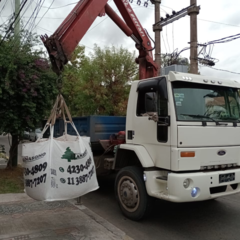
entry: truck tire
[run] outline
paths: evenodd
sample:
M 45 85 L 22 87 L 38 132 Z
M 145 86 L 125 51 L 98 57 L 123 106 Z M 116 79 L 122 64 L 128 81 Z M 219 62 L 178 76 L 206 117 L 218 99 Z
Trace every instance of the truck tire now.
M 115 184 L 115 193 L 118 203 L 123 214 L 130 219 L 135 220 L 139 220 L 143 218 L 150 212 L 152 203 L 153 203 L 152 198 L 148 196 L 143 178 L 143 172 L 140 167 L 130 166 L 124 168 L 120 170 L 116 177 Z

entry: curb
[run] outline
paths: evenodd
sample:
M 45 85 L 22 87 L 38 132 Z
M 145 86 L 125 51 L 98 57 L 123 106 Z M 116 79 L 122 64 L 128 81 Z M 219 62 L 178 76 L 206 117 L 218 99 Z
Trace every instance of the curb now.
M 34 200 L 33 199 L 29 197 L 24 193 L 11 193 L 9 194 L 0 194 L 0 204 L 8 203 L 12 203 L 22 201 Z
M 105 234 L 105 231 L 108 237 L 114 240 L 132 240 L 134 239 L 130 237 L 124 232 L 109 222 L 105 219 L 93 212 L 85 206 L 80 204 L 78 200 L 76 199 L 70 199 L 72 200 L 68 200 L 64 201 L 67 202 L 74 207 L 73 209 L 81 211 L 83 215 L 84 215 L 89 218 L 89 223 L 93 222 L 93 223 L 98 225 L 102 230 Z M 11 205 L 15 204 L 19 204 L 23 203 L 24 204 L 36 202 L 41 202 L 28 197 L 26 193 L 19 193 L 15 194 L 0 194 L 0 205 L 3 204 L 11 204 Z M 1 235 L 0 233 L 0 239 L 8 240 L 27 239 L 35 239 L 31 237 L 33 236 L 37 237 L 35 236 L 40 235 L 43 237 L 43 233 L 41 229 L 39 233 L 35 231 L 31 231 L 30 228 L 27 233 L 24 232 L 18 233 L 22 235 L 20 235 L 16 236 L 16 232 L 9 235 Z M 56 230 L 53 229 L 49 229 L 49 233 L 47 234 L 53 234 L 51 233 Z M 65 229 L 59 229 L 59 230 L 63 231 Z M 62 238 L 57 239 L 62 240 Z M 102 239 L 101 236 L 100 239 Z M 27 238 L 24 237 L 29 237 Z
M 79 209 L 88 216 L 96 222 L 101 225 L 108 231 L 112 233 L 118 237 L 123 240 L 134 240 L 134 239 L 130 237 L 124 232 L 109 222 L 105 219 L 101 217 L 95 213 L 85 206 L 81 204 L 76 203 L 76 200 L 74 199 L 70 200 L 67 201 L 69 202 Z

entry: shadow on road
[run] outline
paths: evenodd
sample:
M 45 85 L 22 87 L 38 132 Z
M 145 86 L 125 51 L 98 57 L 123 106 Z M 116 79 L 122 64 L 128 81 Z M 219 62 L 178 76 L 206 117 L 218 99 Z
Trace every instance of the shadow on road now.
M 125 218 L 121 213 L 116 202 L 114 192 L 114 177 L 109 178 L 100 178 L 99 181 L 100 189 L 95 192 L 91 193 L 84 197 L 84 204 L 103 217 L 127 233 L 132 237 L 141 240 L 151 239 L 149 240 L 162 239 L 202 239 L 222 239 L 239 239 L 240 231 L 240 218 L 239 195 L 234 195 L 213 200 L 191 203 L 174 203 L 158 200 L 154 201 L 153 211 L 147 218 L 139 222 L 135 222 Z

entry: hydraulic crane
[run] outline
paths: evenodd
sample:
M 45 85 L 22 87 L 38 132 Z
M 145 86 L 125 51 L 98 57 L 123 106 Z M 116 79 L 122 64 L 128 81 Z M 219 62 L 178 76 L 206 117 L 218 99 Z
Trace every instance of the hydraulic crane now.
M 124 215 L 133 220 L 139 220 L 148 214 L 153 204 L 153 198 L 174 202 L 192 202 L 203 201 L 234 194 L 240 193 L 240 142 L 239 138 L 240 132 L 239 90 L 240 86 L 239 82 L 205 76 L 176 72 L 171 72 L 166 76 L 157 76 L 157 67 L 152 58 L 152 47 L 147 33 L 143 28 L 127 0 L 113 0 L 122 15 L 123 20 L 111 9 L 106 0 L 80 0 L 76 6 L 51 37 L 45 35 L 42 39 L 49 53 L 54 71 L 59 75 L 79 42 L 97 17 L 107 14 L 120 28 L 124 33 L 135 41 L 139 54 L 136 60 L 139 65 L 139 74 L 140 80 L 132 82 L 128 98 L 128 103 L 126 117 L 126 124 L 117 135 L 110 136 L 110 140 L 106 138 L 101 139 L 104 150 L 103 155 L 99 156 L 99 148 L 95 151 L 94 147 L 99 143 L 101 125 L 95 125 L 86 120 L 90 125 L 85 134 L 90 137 L 92 149 L 94 156 L 94 161 L 98 163 L 97 169 L 102 171 L 105 175 L 113 172 L 117 173 L 114 188 L 119 207 Z M 225 100 L 220 105 L 213 98 Z M 114 151 L 104 151 L 114 144 Z M 124 127 L 126 135 L 122 131 Z M 111 130 L 113 125 L 111 119 Z M 152 78 L 147 80 L 140 79 Z
M 109 0 L 80 0 L 52 36 L 48 37 L 47 35 L 40 37 L 48 51 L 52 64 L 52 68 L 59 76 L 63 68 L 68 61 L 75 48 L 98 16 L 103 17 L 106 13 L 125 34 L 133 39 L 136 44 L 135 45 L 139 52 L 139 56 L 136 59 L 136 63 L 139 64 L 139 79 L 151 78 L 157 76 L 158 67 L 153 60 L 151 43 L 147 33 L 143 28 L 140 22 L 134 12 L 128 0 L 114 0 L 115 3 L 124 20 L 121 19 L 110 6 L 107 2 Z

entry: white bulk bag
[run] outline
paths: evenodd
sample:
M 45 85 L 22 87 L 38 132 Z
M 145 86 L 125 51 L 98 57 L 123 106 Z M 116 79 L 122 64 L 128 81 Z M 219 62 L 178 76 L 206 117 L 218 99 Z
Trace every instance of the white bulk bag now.
M 53 109 L 50 117 L 45 127 L 42 132 L 41 136 L 35 143 L 26 143 L 22 145 L 22 153 L 24 172 L 24 176 L 25 190 L 28 196 L 34 199 L 47 201 L 64 200 L 76 198 L 99 188 L 96 176 L 96 170 L 92 152 L 90 146 L 90 141 L 89 137 L 81 137 L 76 129 L 62 95 L 59 95 Z M 63 116 L 65 127 L 65 134 L 58 138 L 53 138 L 54 127 L 56 116 L 60 111 Z M 67 135 L 67 123 L 70 122 L 77 134 L 77 136 Z M 43 135 L 49 126 L 50 130 L 50 137 L 44 140 Z M 64 111 L 65 109 L 69 119 L 69 121 L 66 121 Z

